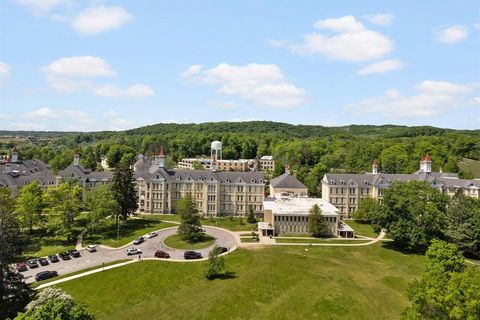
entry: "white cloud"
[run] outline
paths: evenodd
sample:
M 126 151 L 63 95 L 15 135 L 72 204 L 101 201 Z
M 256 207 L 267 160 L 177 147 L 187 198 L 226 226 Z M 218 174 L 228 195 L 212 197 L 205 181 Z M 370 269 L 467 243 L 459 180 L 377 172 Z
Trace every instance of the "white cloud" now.
M 104 115 L 102 116 L 108 117 L 112 117 L 118 115 L 118 112 L 117 112 L 113 110 L 108 110 L 102 113 Z
M 474 97 L 471 99 L 471 103 L 476 105 L 480 105 L 480 97 Z
M 53 120 L 58 121 L 58 119 L 63 119 L 65 123 L 72 123 L 72 122 L 76 125 L 80 124 L 83 125 L 90 125 L 96 122 L 95 121 L 92 116 L 82 111 L 76 110 L 54 110 L 48 107 L 44 107 L 33 111 L 28 112 L 24 114 L 24 118 L 30 120 Z
M 10 116 L 12 115 L 3 114 L 0 113 L 0 120 L 8 120 L 14 117 Z
M 116 97 L 137 98 L 141 98 L 154 96 L 154 90 L 150 86 L 143 84 L 136 84 L 131 86 L 126 89 L 122 89 L 115 85 L 108 85 L 93 86 L 90 88 L 93 93 L 100 96 L 109 97 Z
M 305 54 L 322 55 L 330 59 L 347 61 L 351 62 L 372 60 L 381 58 L 394 50 L 394 44 L 392 40 L 381 33 L 365 28 L 365 26 L 353 16 L 344 16 L 344 17 L 320 20 L 315 23 L 315 28 L 326 32 L 316 32 L 305 35 L 302 43 L 290 43 L 283 40 L 269 40 L 276 46 L 286 46 L 292 51 Z
M 48 75 L 59 77 L 89 77 L 110 76 L 114 76 L 116 73 L 108 64 L 104 59 L 93 56 L 75 56 L 71 57 L 67 57 L 59 59 L 40 69 Z
M 48 14 L 51 10 L 60 5 L 67 3 L 67 1 L 65 0 L 15 0 L 15 2 L 25 7 L 32 12 L 36 14 Z
M 11 128 L 15 130 L 30 131 L 35 131 L 46 130 L 47 128 L 47 126 L 43 124 L 35 123 L 13 123 L 11 126 Z
M 370 64 L 363 68 L 357 71 L 357 74 L 364 75 L 372 74 L 377 73 L 383 73 L 395 70 L 397 70 L 403 67 L 405 65 L 400 60 L 396 59 L 391 59 L 387 60 L 384 60 Z
M 202 82 L 219 87 L 217 93 L 229 95 L 235 95 L 260 105 L 275 107 L 292 107 L 301 105 L 306 101 L 305 90 L 297 87 L 287 81 L 278 66 L 271 64 L 258 64 L 254 63 L 241 66 L 231 65 L 226 63 L 222 63 L 215 67 L 202 72 L 193 77 L 193 79 Z
M 478 30 L 480 30 L 480 22 L 477 22 L 473 24 L 474 28 Z
M 9 78 L 10 74 L 10 67 L 8 64 L 1 62 L 0 63 L 0 86 L 4 80 L 8 78 Z
M 25 118 L 28 119 L 41 120 L 56 119 L 60 117 L 60 113 L 54 112 L 52 109 L 44 107 L 46 108 L 42 108 L 29 112 L 25 113 Z
M 236 103 L 227 101 L 211 101 L 209 104 L 214 107 L 220 108 L 226 110 L 230 110 L 237 109 L 238 107 L 238 105 Z
M 203 68 L 203 65 L 195 64 L 186 69 L 185 71 L 180 74 L 181 77 L 186 78 L 199 74 Z
M 132 15 L 120 6 L 113 6 L 109 7 L 104 5 L 98 5 L 86 9 L 77 15 L 72 21 L 72 27 L 78 32 L 84 34 L 91 35 L 113 30 L 119 28 L 133 18 Z
M 116 131 L 129 129 L 133 127 L 134 126 L 133 123 L 127 120 L 120 118 L 118 118 L 113 120 L 108 123 L 108 130 L 111 130 Z
M 360 102 L 346 106 L 346 109 L 354 112 L 357 114 L 380 114 L 386 117 L 392 118 L 413 117 L 429 117 L 436 116 L 458 106 L 466 104 L 462 96 L 471 92 L 471 87 L 464 85 L 441 81 L 436 81 L 426 80 L 415 86 L 415 90 L 419 93 L 415 95 L 402 95 L 399 91 L 392 89 L 386 91 L 383 96 L 366 99 Z
M 383 26 L 391 26 L 391 23 L 392 25 L 394 18 L 394 14 L 380 13 L 378 14 L 368 15 L 364 16 L 365 19 L 371 23 L 376 25 Z
M 101 77 L 106 77 L 115 76 L 117 73 L 104 59 L 92 56 L 76 56 L 72 57 L 67 57 L 59 59 L 46 66 L 41 69 L 46 75 L 46 79 L 52 88 L 58 91 L 68 93 L 74 92 L 82 90 L 87 90 L 99 96 L 112 97 L 141 98 L 146 97 L 150 97 L 154 95 L 154 90 L 149 86 L 145 84 L 134 84 L 125 89 L 120 88 L 114 84 L 107 84 L 99 85 L 92 82 L 91 79 Z
M 465 40 L 468 36 L 468 27 L 461 25 L 454 25 L 454 26 L 439 28 L 434 30 L 434 35 L 437 41 L 447 44 L 452 44 L 460 42 Z

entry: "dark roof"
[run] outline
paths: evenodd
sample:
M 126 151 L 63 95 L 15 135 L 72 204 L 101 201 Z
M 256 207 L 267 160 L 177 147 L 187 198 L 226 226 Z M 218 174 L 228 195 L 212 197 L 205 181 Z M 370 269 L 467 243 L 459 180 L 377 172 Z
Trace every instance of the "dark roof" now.
M 0 164 L 0 186 L 7 187 L 14 189 L 21 187 L 33 181 L 37 181 L 41 185 L 53 185 L 56 183 L 56 179 L 51 170 L 50 166 L 40 160 L 27 160 L 23 161 L 19 161 L 14 163 L 10 163 L 10 173 L 5 173 L 6 164 Z
M 64 178 L 75 178 L 80 180 L 99 181 L 109 181 L 113 177 L 113 173 L 108 171 L 102 172 L 92 171 L 89 169 L 87 169 L 80 165 L 77 166 L 72 164 L 63 170 L 59 171 L 58 175 Z
M 301 189 L 307 189 L 307 187 L 294 177 L 292 176 L 288 173 L 285 173 L 281 175 L 273 179 L 272 179 L 270 183 L 272 187 L 277 188 Z

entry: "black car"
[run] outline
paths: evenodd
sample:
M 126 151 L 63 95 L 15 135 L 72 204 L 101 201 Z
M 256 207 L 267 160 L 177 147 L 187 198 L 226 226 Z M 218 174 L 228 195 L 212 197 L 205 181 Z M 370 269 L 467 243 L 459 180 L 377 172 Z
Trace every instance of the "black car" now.
M 224 247 L 216 247 L 213 249 L 216 254 L 220 254 L 224 253 L 228 251 L 228 248 Z
M 36 260 L 32 259 L 30 260 L 29 260 L 25 263 L 27 264 L 29 268 L 33 269 L 34 268 L 38 268 L 39 266 Z
M 144 242 L 145 241 L 144 237 L 140 237 L 136 239 L 135 239 L 133 243 L 134 245 L 138 245 Z
M 47 259 L 45 258 L 41 258 L 39 259 L 38 260 L 38 261 L 41 266 L 45 266 L 50 264 L 49 263 Z
M 201 253 L 193 251 L 185 251 L 184 256 L 185 259 L 198 259 L 202 258 L 202 257 Z
M 50 262 L 54 263 L 59 262 L 59 259 L 57 255 L 50 255 L 49 257 L 48 255 L 48 260 L 49 258 Z
M 60 258 L 63 260 L 70 260 L 71 258 L 68 252 L 62 252 L 64 253 L 59 253 Z
M 78 250 L 74 249 L 73 250 L 69 250 L 68 252 L 72 257 L 76 258 L 80 257 L 80 252 Z
M 42 271 L 44 272 L 37 273 L 35 277 L 36 281 L 39 281 L 48 279 L 59 276 L 57 275 L 59 274 L 55 271 Z

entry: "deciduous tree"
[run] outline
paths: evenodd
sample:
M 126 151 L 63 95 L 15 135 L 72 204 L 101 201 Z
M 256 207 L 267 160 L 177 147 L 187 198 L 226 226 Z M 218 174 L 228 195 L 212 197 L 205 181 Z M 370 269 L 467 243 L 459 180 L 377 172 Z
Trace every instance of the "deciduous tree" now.
M 21 224 L 24 229 L 28 229 L 30 235 L 33 228 L 37 223 L 41 221 L 43 206 L 43 192 L 41 187 L 37 181 L 33 181 L 22 187 L 16 200 L 16 211 L 19 215 L 19 219 Z

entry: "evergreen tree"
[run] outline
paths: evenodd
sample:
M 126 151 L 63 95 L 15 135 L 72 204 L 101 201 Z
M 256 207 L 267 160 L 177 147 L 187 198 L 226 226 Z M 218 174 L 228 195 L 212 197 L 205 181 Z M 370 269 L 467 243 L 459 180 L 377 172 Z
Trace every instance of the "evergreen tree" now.
M 138 195 L 135 189 L 133 171 L 128 164 L 120 164 L 115 170 L 111 185 L 111 190 L 113 194 L 113 197 L 118 204 L 119 208 L 116 213 L 116 219 L 117 231 L 118 227 L 119 218 L 126 221 L 129 215 L 134 214 L 138 207 Z
M 5 188 L 0 188 L 0 319 L 4 319 L 15 316 L 19 310 L 20 312 L 30 300 L 33 295 L 33 290 L 24 282 L 23 275 L 11 269 L 11 264 L 17 262 L 21 257 L 20 225 L 14 213 L 14 201 L 11 197 L 11 193 L 9 189 Z
M 28 229 L 29 233 L 31 235 L 33 227 L 41 221 L 42 212 L 43 208 L 43 192 L 41 187 L 37 181 L 33 181 L 22 187 L 18 196 L 16 200 L 16 211 L 19 215 L 21 225 L 24 229 Z
M 326 234 L 327 228 L 327 226 L 324 218 L 321 211 L 320 207 L 316 204 L 312 206 L 313 207 L 309 210 L 308 227 L 309 231 L 312 236 L 315 237 L 321 237 L 321 236 Z
M 208 259 L 208 263 L 205 272 L 205 277 L 210 280 L 211 280 L 219 276 L 220 273 L 225 272 L 226 268 L 225 262 L 224 258 L 219 256 L 219 251 L 217 247 L 215 247 L 210 251 Z
M 250 204 L 248 208 L 249 212 L 247 219 L 247 222 L 252 224 L 257 222 L 254 212 L 252 204 L 251 206 Z
M 178 229 L 178 232 L 182 240 L 190 242 L 198 242 L 204 239 L 204 232 L 201 227 L 200 216 L 198 215 L 196 207 L 194 201 L 190 197 L 186 197 L 181 199 L 177 201 L 176 208 L 177 211 L 180 215 L 181 223 Z

